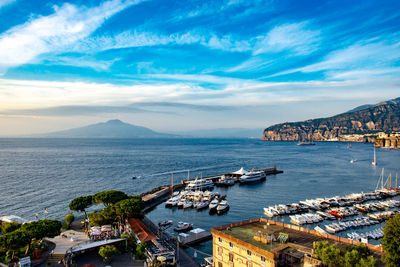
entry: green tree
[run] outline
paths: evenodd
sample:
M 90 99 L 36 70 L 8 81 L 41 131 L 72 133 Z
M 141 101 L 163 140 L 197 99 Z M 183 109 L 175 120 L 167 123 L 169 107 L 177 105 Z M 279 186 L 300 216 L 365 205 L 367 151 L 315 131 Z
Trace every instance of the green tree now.
M 99 255 L 103 258 L 105 262 L 111 262 L 111 258 L 116 255 L 117 255 L 119 251 L 118 250 L 115 246 L 111 245 L 109 246 L 105 246 L 100 248 L 99 251 Z
M 145 259 L 145 250 L 147 246 L 145 242 L 142 242 L 138 245 L 137 245 L 135 253 L 135 258 L 138 259 L 142 260 Z
M 377 262 L 375 258 L 373 256 L 369 256 L 366 258 L 361 258 L 359 266 L 362 267 L 373 267 L 377 266 Z
M 343 266 L 344 264 L 343 259 L 341 255 L 341 251 L 335 244 L 331 244 L 327 241 L 324 241 L 320 242 L 316 242 L 315 247 L 315 252 L 319 259 L 321 259 L 322 263 L 328 266 L 329 267 L 334 267 Z
M 118 202 L 114 205 L 115 207 L 116 214 L 122 218 L 120 219 L 127 218 L 140 218 L 142 214 L 141 213 L 144 207 L 144 203 L 140 197 L 131 197 Z
M 75 211 L 79 211 L 84 213 L 85 217 L 86 220 L 87 218 L 87 216 L 86 209 L 92 205 L 93 203 L 93 196 L 89 195 L 90 196 L 81 196 L 74 199 L 70 202 L 69 206 L 70 210 Z
M 91 225 L 95 225 L 99 226 L 107 224 L 111 224 L 116 220 L 117 216 L 115 210 L 116 209 L 112 206 L 107 206 L 102 210 L 98 212 L 94 212 L 89 214 L 89 218 L 90 222 Z
M 128 198 L 128 195 L 127 195 L 123 192 L 115 190 L 108 190 L 110 191 L 105 191 L 99 192 L 94 195 L 94 200 L 95 202 L 105 204 L 103 205 L 108 206 L 116 203 L 120 201 Z
M 1 232 L 4 234 L 12 232 L 20 228 L 21 226 L 21 224 L 16 222 L 2 222 L 0 226 Z
M 357 266 L 357 265 L 360 261 L 361 257 L 359 252 L 356 250 L 349 250 L 345 253 L 344 260 L 344 266 L 347 267 L 352 267 Z
M 389 267 L 396 266 L 400 266 L 400 214 L 396 214 L 396 215 L 387 221 L 383 231 L 384 235 L 382 239 L 382 244 L 384 252 L 383 257 L 383 261 L 387 264 L 385 265 Z
M 64 218 L 66 225 L 67 229 L 71 228 L 70 227 L 70 226 L 74 220 L 75 218 L 74 216 L 70 211 Z

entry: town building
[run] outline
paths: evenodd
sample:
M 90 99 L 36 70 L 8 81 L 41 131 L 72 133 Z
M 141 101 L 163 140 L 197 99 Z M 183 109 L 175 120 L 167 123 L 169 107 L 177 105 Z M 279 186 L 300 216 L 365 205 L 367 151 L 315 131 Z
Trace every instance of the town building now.
M 361 243 L 352 240 L 327 234 L 322 234 L 316 231 L 289 224 L 286 224 L 262 218 L 258 218 L 231 224 L 212 228 L 211 231 L 213 238 L 213 261 L 215 267 L 241 266 L 248 267 L 264 267 L 287 266 L 320 266 L 321 262 L 316 257 L 313 250 L 315 242 L 326 240 L 336 243 L 340 248 L 344 248 L 349 245 L 356 245 Z M 367 244 L 367 245 L 378 259 L 383 249 L 378 246 Z

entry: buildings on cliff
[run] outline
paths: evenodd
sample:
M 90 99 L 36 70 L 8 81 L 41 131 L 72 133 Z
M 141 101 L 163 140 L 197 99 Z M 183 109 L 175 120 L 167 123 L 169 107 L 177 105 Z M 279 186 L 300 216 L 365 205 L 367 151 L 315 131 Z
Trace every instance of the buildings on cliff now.
M 374 145 L 375 145 L 375 147 L 390 149 L 400 149 L 400 132 L 396 132 L 388 134 L 384 133 L 379 133 Z
M 290 266 L 321 266 L 321 261 L 318 260 L 314 254 L 314 242 L 326 240 L 336 243 L 340 248 L 344 248 L 349 245 L 355 245 L 360 244 L 360 242 L 326 234 L 322 234 L 316 231 L 297 226 L 264 219 L 263 217 L 232 224 L 213 228 L 211 230 L 213 238 L 213 261 L 215 267 L 234 266 L 261 267 Z M 383 251 L 381 247 L 368 244 L 367 245 L 378 259 Z

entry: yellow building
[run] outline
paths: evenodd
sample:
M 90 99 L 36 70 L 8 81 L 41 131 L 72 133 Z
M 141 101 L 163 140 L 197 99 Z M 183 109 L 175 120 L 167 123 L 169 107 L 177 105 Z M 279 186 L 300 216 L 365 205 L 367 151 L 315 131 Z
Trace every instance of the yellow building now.
M 313 256 L 313 247 L 315 241 L 329 240 L 330 242 L 334 242 L 340 247 L 344 248 L 349 245 L 361 244 L 359 242 L 326 234 L 321 234 L 315 231 L 293 225 L 273 221 L 262 218 L 258 218 L 250 220 L 223 226 L 216 227 L 211 229 L 213 240 L 213 261 L 215 267 L 241 266 L 246 267 L 295 266 L 320 266 L 322 263 Z M 370 249 L 379 254 L 381 250 L 379 246 L 367 245 Z

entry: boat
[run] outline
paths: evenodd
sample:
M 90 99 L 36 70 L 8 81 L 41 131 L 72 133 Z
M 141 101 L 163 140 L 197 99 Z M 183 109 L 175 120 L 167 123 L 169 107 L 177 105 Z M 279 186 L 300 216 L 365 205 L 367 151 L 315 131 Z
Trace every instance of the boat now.
M 177 197 L 173 197 L 173 198 L 168 199 L 165 204 L 165 207 L 172 207 L 177 206 L 177 205 L 180 200 L 181 199 Z
M 227 201 L 226 200 L 222 200 L 219 204 L 216 209 L 218 215 L 225 213 L 229 210 L 229 205 Z
M 239 182 L 241 183 L 245 183 L 256 182 L 260 181 L 266 178 L 266 174 L 262 171 L 251 171 L 243 175 L 239 178 Z
M 191 201 L 186 201 L 184 205 L 183 204 L 183 209 L 191 208 L 193 206 L 193 202 Z
M 193 191 L 200 190 L 204 190 L 209 189 L 214 187 L 214 182 L 213 184 L 212 180 L 204 179 L 195 179 L 195 180 L 188 183 L 185 189 L 186 190 Z
M 224 175 L 223 174 L 217 182 L 215 182 L 216 187 L 217 186 L 230 186 L 235 184 L 235 180 L 233 178 L 227 177 Z
M 374 166 L 378 165 L 377 164 L 376 159 L 376 148 L 374 145 L 374 159 L 371 164 Z
M 157 224 L 161 227 L 162 226 L 167 226 L 172 224 L 174 222 L 171 220 L 163 220 L 165 221 L 161 221 Z
M 200 210 L 204 209 L 208 207 L 210 203 L 208 200 L 204 200 L 206 201 L 203 201 L 196 206 L 196 210 Z
M 174 231 L 179 232 L 186 232 L 192 229 L 193 228 L 193 224 L 188 223 L 184 222 L 178 222 L 178 224 L 174 229 Z
M 298 144 L 297 142 L 297 146 L 311 146 L 316 144 L 313 142 L 299 142 Z
M 219 205 L 219 201 L 216 197 L 215 199 L 213 199 L 209 205 L 209 208 L 210 212 L 215 211 L 218 205 Z

